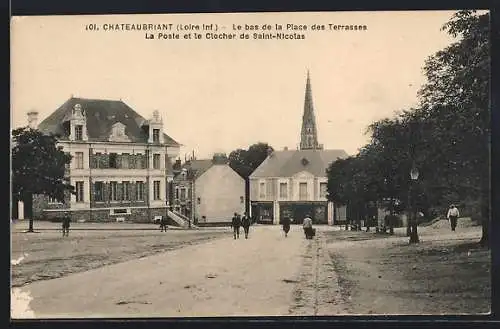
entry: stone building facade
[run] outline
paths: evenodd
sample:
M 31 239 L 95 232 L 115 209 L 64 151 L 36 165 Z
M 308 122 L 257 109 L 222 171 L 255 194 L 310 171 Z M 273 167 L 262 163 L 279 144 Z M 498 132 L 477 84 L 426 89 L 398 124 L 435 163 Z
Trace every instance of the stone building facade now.
M 169 205 L 168 186 L 173 179 L 172 160 L 178 156 L 180 144 L 164 133 L 164 123 L 158 111 L 154 111 L 149 119 L 145 119 L 122 101 L 71 98 L 38 125 L 38 129 L 44 133 L 59 134 L 58 145 L 73 156 L 71 163 L 67 168 L 67 174 L 76 193 L 68 194 L 64 203 L 39 195 L 34 198 L 34 217 L 49 219 L 60 218 L 64 211 L 69 211 L 73 220 L 98 221 L 125 221 L 148 222 L 154 220 L 156 216 L 166 216 Z
M 336 149 L 325 150 L 319 142 L 312 98 L 312 92 L 309 71 L 307 75 L 304 106 L 300 139 L 300 148 L 296 150 L 273 151 L 250 176 L 250 191 L 251 213 L 254 220 L 261 223 L 279 224 L 282 218 L 287 217 L 291 219 L 293 223 L 300 224 L 306 216 L 310 216 L 315 224 L 333 224 L 345 221 L 346 217 L 346 207 L 338 205 L 327 199 L 327 184 L 328 180 L 326 170 L 330 164 L 338 159 L 347 158 L 347 154 L 344 150 Z
M 229 224 L 235 212 L 241 214 L 245 212 L 245 180 L 229 166 L 227 157 L 223 154 L 215 154 L 212 159 L 192 159 L 185 162 L 180 168 L 179 173 L 175 176 L 173 184 L 174 186 L 173 202 L 174 208 L 177 212 L 191 219 L 194 224 L 201 225 L 210 225 Z

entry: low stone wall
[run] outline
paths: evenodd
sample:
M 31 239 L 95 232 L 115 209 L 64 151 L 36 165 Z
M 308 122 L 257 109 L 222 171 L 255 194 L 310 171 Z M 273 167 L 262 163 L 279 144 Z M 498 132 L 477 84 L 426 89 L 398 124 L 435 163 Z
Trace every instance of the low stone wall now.
M 126 222 L 143 223 L 150 223 L 154 221 L 155 216 L 166 216 L 166 212 L 165 208 L 149 208 L 151 209 L 143 208 L 136 209 L 132 208 L 130 214 L 120 214 L 110 215 L 110 210 L 88 210 L 68 211 L 73 222 L 81 221 L 90 222 L 115 222 L 118 218 L 123 217 Z M 53 221 L 60 221 L 64 214 L 64 210 L 59 211 L 44 211 L 42 219 Z M 177 225 L 169 221 L 168 225 Z

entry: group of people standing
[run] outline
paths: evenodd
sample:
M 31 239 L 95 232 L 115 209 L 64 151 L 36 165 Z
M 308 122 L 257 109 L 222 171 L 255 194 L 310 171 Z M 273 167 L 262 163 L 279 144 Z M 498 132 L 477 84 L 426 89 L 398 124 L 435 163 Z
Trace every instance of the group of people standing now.
M 250 217 L 245 213 L 242 217 L 239 213 L 234 213 L 232 220 L 231 226 L 233 227 L 233 231 L 234 239 L 239 239 L 240 227 L 243 227 L 245 236 L 245 239 L 248 239 L 249 231 L 249 229 L 251 225 L 251 221 Z

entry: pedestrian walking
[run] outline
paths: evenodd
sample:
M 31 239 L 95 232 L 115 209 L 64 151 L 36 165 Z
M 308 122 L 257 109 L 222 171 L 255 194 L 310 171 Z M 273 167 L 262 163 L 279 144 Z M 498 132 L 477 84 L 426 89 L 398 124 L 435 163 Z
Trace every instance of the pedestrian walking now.
M 62 219 L 62 231 L 63 237 L 65 236 L 69 236 L 70 224 L 71 220 L 70 216 L 68 212 L 65 212 Z
M 306 238 L 307 239 L 312 239 L 312 238 L 314 235 L 314 231 L 312 225 L 312 219 L 307 215 L 303 222 L 303 227 Z
M 245 238 L 246 239 L 248 239 L 249 231 L 249 229 L 251 225 L 250 217 L 246 214 L 245 214 L 242 219 L 242 225 L 244 230 Z
M 457 222 L 457 220 L 459 216 L 459 211 L 455 205 L 453 204 L 451 204 L 448 211 L 447 216 L 451 226 L 451 230 L 454 231 L 456 230 Z
M 288 233 L 290 230 L 291 220 L 287 217 L 285 217 L 282 221 L 282 228 L 285 234 L 285 237 L 287 237 Z
M 162 216 L 160 220 L 160 228 L 161 232 L 166 232 L 167 230 L 167 220 L 165 216 Z
M 234 215 L 232 219 L 232 223 L 234 239 L 239 239 L 239 232 L 241 224 L 241 220 L 240 216 L 236 213 L 234 213 Z

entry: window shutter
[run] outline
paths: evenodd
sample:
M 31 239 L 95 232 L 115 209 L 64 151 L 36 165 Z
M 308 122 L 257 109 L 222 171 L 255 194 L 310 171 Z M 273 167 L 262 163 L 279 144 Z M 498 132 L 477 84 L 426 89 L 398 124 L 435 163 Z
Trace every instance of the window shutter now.
M 129 195 L 131 201 L 136 200 L 136 184 L 137 183 L 133 182 L 128 183 L 130 184 L 130 188 Z
M 105 182 L 107 183 L 103 183 L 103 201 L 109 201 L 110 199 L 110 186 L 109 182 Z
M 97 168 L 98 161 L 97 160 L 96 156 L 94 155 L 90 155 L 90 167 L 93 169 Z
M 120 169 L 121 167 L 122 169 L 122 155 L 117 155 L 116 158 L 116 168 Z
M 123 198 L 123 192 L 122 194 L 123 185 L 122 183 L 118 183 L 116 184 L 117 188 L 117 195 L 116 193 L 117 198 L 115 199 L 119 200 L 122 200 Z

